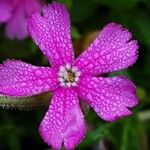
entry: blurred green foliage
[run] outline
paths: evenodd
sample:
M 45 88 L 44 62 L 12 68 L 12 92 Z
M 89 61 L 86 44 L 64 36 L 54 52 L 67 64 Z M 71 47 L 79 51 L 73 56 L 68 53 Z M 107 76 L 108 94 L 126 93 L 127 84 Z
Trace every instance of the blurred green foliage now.
M 71 15 L 72 25 L 72 35 L 74 42 L 87 33 L 97 30 L 100 30 L 107 22 L 116 22 L 121 24 L 129 29 L 133 33 L 133 37 L 139 41 L 140 48 L 139 51 L 139 58 L 136 64 L 130 69 L 113 73 L 110 76 L 121 74 L 126 76 L 134 81 L 138 88 L 137 92 L 140 99 L 140 105 L 134 109 L 134 115 L 119 120 L 113 123 L 108 123 L 101 120 L 92 110 L 87 109 L 85 115 L 88 125 L 87 134 L 83 142 L 79 145 L 78 150 L 91 149 L 99 150 L 102 148 L 113 150 L 146 150 L 150 149 L 149 140 L 150 142 L 150 113 L 148 113 L 150 109 L 150 0 L 58 0 L 59 2 L 64 3 L 69 10 Z M 49 147 L 43 142 L 38 133 L 38 126 L 47 108 L 41 108 L 32 112 L 26 111 L 0 109 L 0 150 L 29 150 L 34 149 L 39 150 L 43 150 Z M 29 63 L 36 65 L 46 65 L 48 64 L 42 54 L 32 41 L 29 39 L 22 41 L 11 41 L 7 39 L 4 34 L 4 26 L 0 26 L 0 62 L 8 58 L 20 59 Z M 144 117 L 147 113 L 149 117 Z

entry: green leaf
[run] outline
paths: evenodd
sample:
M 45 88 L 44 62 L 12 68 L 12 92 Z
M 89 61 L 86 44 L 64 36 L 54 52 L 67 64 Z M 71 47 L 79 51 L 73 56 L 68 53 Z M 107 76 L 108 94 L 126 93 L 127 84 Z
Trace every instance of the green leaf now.
M 4 125 L 0 125 L 0 134 L 1 132 L 0 136 L 4 135 L 3 136 L 4 140 L 8 141 L 7 142 L 7 146 L 8 146 L 10 150 L 20 150 L 21 148 L 20 137 L 20 133 L 18 128 L 15 128 L 17 127 L 11 124 L 2 124 Z M 6 135 L 9 134 L 9 136 Z
M 146 92 L 144 88 L 140 87 L 138 87 L 137 90 L 137 94 L 140 100 L 143 99 L 145 99 L 146 95 Z
M 72 26 L 71 30 L 72 34 L 72 38 L 77 39 L 79 39 L 81 36 L 78 30 L 75 26 Z
M 67 8 L 71 8 L 73 1 L 74 0 L 58 0 L 58 2 L 63 3 Z
M 98 6 L 97 3 L 93 2 L 92 2 L 89 0 L 81 0 L 83 1 L 79 0 L 78 0 L 74 1 L 74 2 L 71 8 L 71 16 L 72 22 L 80 22 L 90 17 L 94 12 Z
M 140 150 L 140 145 L 139 136 L 140 138 L 139 132 L 140 134 L 139 129 L 140 131 L 138 124 L 139 124 L 137 118 L 138 117 L 132 116 L 132 118 L 129 118 L 129 119 L 125 121 L 124 126 L 122 137 L 121 145 L 120 150 L 131 150 L 133 149 Z
M 109 77 L 118 76 L 124 76 L 130 79 L 131 79 L 131 76 L 128 70 L 129 69 L 124 69 L 126 70 L 120 70 L 109 74 Z
M 140 0 L 93 0 L 100 3 L 113 9 L 117 9 L 121 10 L 122 9 L 126 9 L 134 7 L 139 1 Z
M 11 150 L 20 150 L 21 146 L 20 145 L 20 138 L 18 134 L 18 133 L 13 130 L 11 131 L 13 132 L 9 132 L 9 136 L 8 137 L 10 138 L 7 139 L 8 141 L 9 146 Z
M 88 129 L 88 131 L 85 138 L 82 143 L 78 146 L 78 149 L 89 148 L 90 146 L 91 145 L 92 145 L 101 139 L 105 137 L 109 134 L 108 131 L 108 129 L 109 125 L 107 124 L 102 124 L 104 125 L 99 125 L 99 127 L 94 129 L 95 130 L 89 131 Z
M 37 47 L 36 44 L 31 41 L 30 45 L 31 43 L 30 48 L 31 50 L 35 55 L 37 51 Z
M 3 60 L 8 58 L 10 59 L 14 59 L 23 58 L 27 57 L 27 58 L 33 55 L 33 50 L 31 50 L 30 41 L 31 40 L 27 39 L 23 41 L 18 41 L 20 42 L 16 41 L 12 40 L 12 41 L 7 39 L 7 40 L 3 38 L 0 45 L 1 45 L 1 50 L 0 48 L 1 53 L 1 57 L 0 59 L 4 58 L 3 59 Z
M 2 95 L 0 95 L 0 107 L 8 109 L 12 109 L 15 108 L 13 109 L 26 110 L 30 110 L 37 109 L 39 107 L 44 107 L 48 106 L 48 103 L 49 105 L 51 95 L 47 93 L 45 93 L 43 94 L 31 97 L 23 97 L 19 98 L 15 97 L 9 97 Z

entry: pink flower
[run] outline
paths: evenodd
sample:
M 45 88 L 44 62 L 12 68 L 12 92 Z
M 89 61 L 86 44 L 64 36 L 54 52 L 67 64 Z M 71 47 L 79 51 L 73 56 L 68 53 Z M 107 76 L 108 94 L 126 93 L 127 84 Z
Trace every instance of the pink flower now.
M 27 17 L 33 13 L 33 12 L 40 11 L 41 9 L 42 3 L 40 1 L 42 0 L 0 0 L 0 23 L 6 23 L 6 34 L 8 38 L 13 39 L 19 39 L 21 40 L 28 36 L 28 34 L 26 26 L 26 21 Z
M 115 77 L 103 77 L 98 75 L 112 72 L 120 69 L 124 69 L 134 64 L 138 57 L 137 52 L 138 46 L 136 40 L 131 40 L 132 36 L 129 31 L 114 23 L 111 23 L 105 26 L 92 44 L 76 59 L 74 57 L 70 31 L 70 19 L 67 11 L 62 4 L 54 2 L 53 3 L 44 8 L 42 17 L 40 13 L 35 13 L 29 18 L 27 23 L 29 32 L 33 39 L 50 62 L 53 67 L 39 67 L 16 60 L 8 60 L 0 65 L 0 93 L 6 95 L 19 97 L 30 96 L 44 92 L 49 91 L 53 92 L 52 100 L 48 110 L 40 125 L 39 130 L 40 133 L 45 142 L 54 149 L 60 149 L 63 142 L 65 149 L 72 149 L 79 144 L 84 137 L 86 130 L 86 126 L 82 112 L 79 103 L 79 99 L 82 100 L 91 106 L 102 119 L 112 122 L 119 118 L 133 114 L 129 109 L 137 105 L 138 101 L 136 95 L 136 88 L 133 83 L 124 77 L 117 76 Z

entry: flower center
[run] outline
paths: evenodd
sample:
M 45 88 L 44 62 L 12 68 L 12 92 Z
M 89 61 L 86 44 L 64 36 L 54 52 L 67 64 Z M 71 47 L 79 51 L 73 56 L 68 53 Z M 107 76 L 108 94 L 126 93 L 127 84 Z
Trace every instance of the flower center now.
M 58 72 L 59 77 L 58 79 L 60 83 L 60 86 L 67 87 L 76 86 L 78 81 L 81 74 L 81 73 L 78 69 L 77 67 L 73 66 L 73 67 L 69 64 L 64 65 L 66 66 L 61 66 L 59 69 L 59 74 Z

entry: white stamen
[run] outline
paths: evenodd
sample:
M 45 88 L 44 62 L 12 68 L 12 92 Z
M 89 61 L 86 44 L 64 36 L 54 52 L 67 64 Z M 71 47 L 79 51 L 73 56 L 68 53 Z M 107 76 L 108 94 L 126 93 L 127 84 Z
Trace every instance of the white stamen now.
M 65 87 L 71 87 L 71 86 L 73 87 L 77 86 L 77 82 L 79 79 L 79 75 L 80 77 L 81 73 L 78 69 L 77 67 L 73 66 L 73 67 L 69 64 L 64 65 L 66 66 L 62 66 L 59 68 L 58 77 L 58 81 L 60 82 L 60 86 Z
M 64 79 L 60 77 L 57 79 L 61 82 L 64 82 Z
M 76 82 L 71 83 L 72 86 L 76 86 L 77 85 Z
M 66 64 L 65 68 L 68 70 L 72 69 L 71 68 L 71 65 L 70 64 Z
M 75 76 L 78 76 L 78 78 L 81 74 L 80 70 L 79 72 L 78 70 L 76 73 L 75 71 Z
M 76 83 L 79 79 L 79 77 L 76 76 L 74 80 Z
M 63 77 L 64 72 L 59 71 L 58 75 L 59 77 Z
M 72 83 L 71 85 L 71 82 L 67 82 L 66 85 L 69 87 L 71 87 Z
M 66 70 L 63 75 L 64 79 L 67 80 L 68 80 L 68 72 Z
M 66 71 L 66 68 L 63 66 L 62 65 L 59 69 L 61 73 L 62 72 Z
M 60 85 L 61 86 L 65 87 L 66 85 L 66 83 L 65 82 L 61 82 Z
M 73 66 L 72 69 L 72 70 L 74 73 L 79 70 L 78 69 L 78 68 Z

